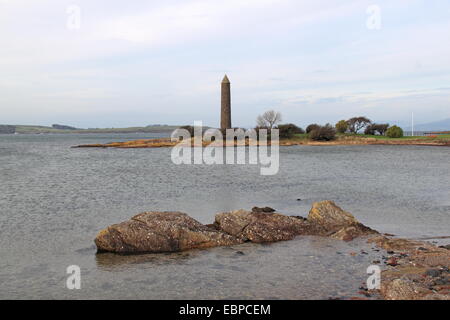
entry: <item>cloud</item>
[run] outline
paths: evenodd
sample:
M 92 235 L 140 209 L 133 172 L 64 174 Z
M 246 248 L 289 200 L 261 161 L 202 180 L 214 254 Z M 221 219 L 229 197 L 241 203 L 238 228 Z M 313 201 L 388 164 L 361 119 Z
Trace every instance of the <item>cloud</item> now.
M 22 0 L 9 1 L 1 0 L 0 5 L 0 104 L 3 122 L 18 123 L 28 116 L 31 121 L 38 115 L 59 116 L 59 122 L 65 122 L 66 117 L 81 119 L 77 126 L 83 126 L 83 118 L 110 112 L 107 117 L 125 125 L 137 125 L 155 117 L 166 123 L 189 122 L 206 117 L 212 126 L 218 121 L 219 83 L 224 73 L 228 73 L 232 82 L 234 116 L 241 125 L 253 124 L 255 116 L 268 108 L 280 109 L 291 122 L 309 119 L 316 122 L 329 121 L 354 114 L 364 114 L 383 119 L 409 117 L 410 110 L 431 120 L 449 116 L 449 90 L 441 90 L 450 80 L 450 43 L 445 40 L 450 32 L 448 17 L 450 6 L 447 2 L 401 1 L 377 1 L 382 10 L 382 28 L 376 31 L 366 29 L 367 7 L 373 2 L 362 0 L 305 1 L 293 0 L 232 0 L 226 1 L 196 0 L 153 2 L 143 1 L 123 2 L 78 0 L 82 22 L 80 30 L 69 30 L 66 26 L 68 1 L 45 0 L 34 2 Z

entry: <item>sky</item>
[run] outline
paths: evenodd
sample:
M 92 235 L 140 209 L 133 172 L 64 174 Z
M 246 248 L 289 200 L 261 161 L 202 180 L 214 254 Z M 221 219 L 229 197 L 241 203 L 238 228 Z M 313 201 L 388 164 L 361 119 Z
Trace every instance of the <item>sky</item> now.
M 0 0 L 0 123 L 50 125 L 54 123 L 72 125 L 80 128 L 143 126 L 151 124 L 191 124 L 198 119 L 208 126 L 218 126 L 220 113 L 220 83 L 225 73 L 231 81 L 233 126 L 252 127 L 258 114 L 271 109 L 281 112 L 284 122 L 305 126 L 310 123 L 332 123 L 355 116 L 366 116 L 375 121 L 409 125 L 412 112 L 417 124 L 450 118 L 450 0 L 397 0 L 393 1 L 337 0 L 220 0 L 120 1 L 116 0 L 76 1 L 54 0 Z

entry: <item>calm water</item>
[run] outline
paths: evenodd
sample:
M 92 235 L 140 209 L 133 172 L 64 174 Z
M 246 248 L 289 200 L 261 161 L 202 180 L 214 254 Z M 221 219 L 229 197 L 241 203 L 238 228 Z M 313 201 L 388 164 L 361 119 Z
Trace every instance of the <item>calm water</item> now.
M 441 147 L 398 146 L 334 146 L 324 147 L 302 146 L 280 148 L 280 173 L 274 177 L 260 176 L 257 166 L 176 166 L 170 162 L 170 149 L 70 149 L 71 145 L 147 138 L 151 135 L 2 135 L 0 141 L 0 299 L 28 298 L 87 299 L 142 299 L 267 298 L 320 299 L 355 296 L 361 283 L 366 280 L 365 269 L 382 254 L 375 252 L 361 240 L 349 243 L 314 237 L 300 237 L 293 241 L 266 245 L 247 244 L 231 247 L 164 255 L 119 256 L 108 254 L 96 255 L 93 241 L 98 231 L 108 225 L 125 220 L 139 212 L 153 210 L 177 210 L 186 212 L 203 223 L 210 223 L 217 212 L 255 206 L 271 206 L 284 213 L 306 216 L 312 202 L 329 199 L 351 212 L 362 222 L 378 230 L 412 238 L 450 235 L 450 149 Z M 82 274 L 82 290 L 65 289 L 66 267 L 73 264 L 80 265 Z M 365 249 L 370 255 L 349 255 Z

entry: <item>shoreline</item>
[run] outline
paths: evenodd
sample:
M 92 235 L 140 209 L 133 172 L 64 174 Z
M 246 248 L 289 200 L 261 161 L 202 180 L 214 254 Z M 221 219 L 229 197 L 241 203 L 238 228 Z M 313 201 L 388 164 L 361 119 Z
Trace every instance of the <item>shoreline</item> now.
M 148 253 L 156 254 L 173 253 L 192 250 L 199 250 L 216 247 L 227 247 L 251 243 L 255 244 L 280 242 L 293 240 L 299 236 L 309 236 L 326 237 L 347 242 L 360 238 L 372 247 L 372 251 L 380 253 L 378 259 L 373 261 L 367 271 L 370 276 L 354 295 L 342 299 L 360 300 L 450 300 L 450 245 L 438 246 L 428 242 L 399 238 L 393 235 L 382 233 L 362 224 L 350 213 L 343 210 L 331 201 L 314 202 L 307 216 L 288 216 L 268 207 L 262 208 L 254 207 L 250 212 L 244 209 L 217 213 L 212 224 L 202 224 L 185 213 L 172 211 L 159 212 L 155 211 L 143 212 L 126 221 L 111 225 L 99 231 L 95 239 L 97 254 L 136 255 Z M 369 251 L 361 250 L 359 255 L 370 257 Z M 357 252 L 351 251 L 350 256 L 358 256 Z M 374 272 L 379 272 L 377 277 Z
M 304 138 L 300 139 L 296 138 L 290 139 L 280 139 L 279 146 L 294 146 L 298 145 L 319 146 L 353 145 L 405 145 L 428 146 L 439 146 L 450 147 L 450 140 L 431 137 L 420 138 L 412 139 L 414 138 L 387 139 L 383 139 L 360 137 L 344 136 L 332 141 L 314 141 Z M 179 143 L 171 141 L 170 138 L 160 138 L 158 139 L 143 139 L 120 142 L 114 142 L 103 144 L 89 144 L 73 146 L 71 148 L 150 148 L 173 147 Z M 208 146 L 210 142 L 201 141 L 203 147 Z M 245 146 L 249 146 L 249 141 L 246 139 Z M 235 142 L 231 145 L 226 145 L 223 147 L 235 146 Z M 261 145 L 258 141 L 256 145 Z M 191 145 L 194 146 L 193 142 Z

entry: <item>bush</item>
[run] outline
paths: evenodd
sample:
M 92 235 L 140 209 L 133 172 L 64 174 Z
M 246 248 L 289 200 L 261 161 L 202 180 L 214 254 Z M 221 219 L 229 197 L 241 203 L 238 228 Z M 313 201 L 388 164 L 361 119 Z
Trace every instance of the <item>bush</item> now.
M 284 124 L 282 125 L 278 125 L 279 133 L 279 137 L 282 138 L 288 139 L 293 137 L 296 134 L 302 134 L 306 132 L 301 128 L 297 126 L 294 124 Z
M 335 126 L 338 133 L 345 133 L 348 129 L 348 125 L 347 121 L 343 120 L 340 120 Z
M 389 126 L 389 124 L 375 124 L 375 123 L 367 126 L 364 132 L 364 134 L 369 135 L 376 135 L 374 134 L 384 135 L 386 132 Z
M 306 129 L 306 133 L 308 133 L 308 134 L 315 129 L 317 129 L 321 127 L 317 124 L 311 124 L 309 125 L 308 125 Z
M 376 134 L 376 130 L 375 126 L 377 125 L 373 124 L 370 124 L 372 125 L 368 125 L 365 129 L 364 134 L 367 135 L 374 135 Z
M 334 127 L 329 124 L 324 125 L 326 126 L 319 126 L 313 129 L 309 134 L 310 139 L 317 141 L 329 141 L 335 139 L 336 133 L 336 131 Z
M 389 127 L 389 124 L 376 124 L 375 130 L 381 135 L 385 135 Z
M 387 129 L 386 134 L 389 138 L 399 138 L 403 137 L 403 130 L 399 127 L 395 125 Z

